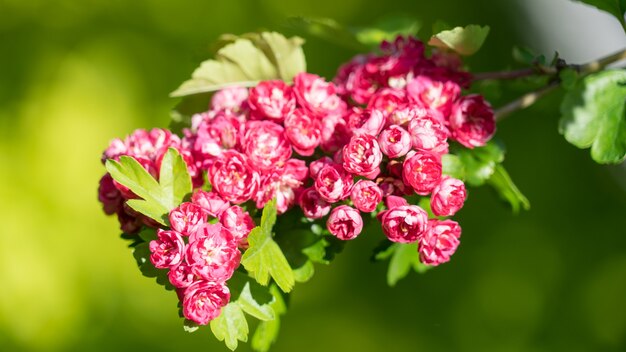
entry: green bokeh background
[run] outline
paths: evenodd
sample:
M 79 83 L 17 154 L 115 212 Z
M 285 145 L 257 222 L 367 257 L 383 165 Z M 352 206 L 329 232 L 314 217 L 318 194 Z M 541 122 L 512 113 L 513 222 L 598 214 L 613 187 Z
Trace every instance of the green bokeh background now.
M 96 198 L 97 183 L 104 170 L 98 158 L 110 139 L 130 133 L 134 128 L 167 127 L 169 110 L 176 102 L 167 96 L 209 53 L 209 44 L 224 32 L 239 33 L 265 28 L 290 32 L 284 25 L 287 15 L 326 16 L 351 25 L 366 25 L 386 14 L 400 13 L 422 19 L 428 28 L 436 18 L 457 25 L 472 23 L 489 24 L 493 29 L 483 50 L 469 62 L 477 71 L 505 68 L 513 45 L 525 41 L 516 31 L 525 20 L 511 1 L 407 1 L 325 0 L 288 2 L 284 0 L 177 1 L 117 0 L 71 1 L 0 0 L 0 351 L 110 351 L 173 350 L 226 351 L 206 328 L 193 334 L 184 333 L 177 315 L 176 298 L 139 274 L 126 243 L 119 239 L 116 219 L 103 216 Z M 331 267 L 319 267 L 312 281 L 296 286 L 275 351 L 626 351 L 626 193 L 617 183 L 625 178 L 624 168 L 600 166 L 593 163 L 588 153 L 569 146 L 557 132 L 559 93 L 502 122 L 497 135 L 507 143 L 508 153 L 505 166 L 532 203 L 532 210 L 515 216 L 490 189 L 472 189 L 468 203 L 457 217 L 463 228 L 462 244 L 451 262 L 423 275 L 412 274 L 392 289 L 385 284 L 385 264 L 368 261 L 376 240 L 361 237 L 349 245 Z M 339 64 L 354 53 L 310 37 L 305 47 L 310 71 L 331 77 Z

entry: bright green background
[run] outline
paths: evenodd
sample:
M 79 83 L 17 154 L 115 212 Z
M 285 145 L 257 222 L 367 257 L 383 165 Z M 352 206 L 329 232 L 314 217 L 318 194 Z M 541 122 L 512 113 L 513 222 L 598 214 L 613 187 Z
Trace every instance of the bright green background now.
M 513 18 L 524 21 L 509 1 L 403 1 L 327 0 L 305 1 L 265 0 L 253 1 L 56 1 L 0 0 L 0 351 L 225 350 L 206 329 L 190 335 L 183 332 L 176 308 L 176 297 L 140 275 L 125 242 L 119 240 L 116 220 L 102 215 L 96 196 L 97 183 L 104 170 L 98 158 L 110 139 L 127 134 L 137 127 L 167 126 L 169 108 L 176 102 L 166 97 L 208 53 L 208 44 L 223 32 L 241 33 L 262 28 L 282 30 L 286 15 L 328 16 L 352 25 L 366 25 L 386 13 L 404 13 L 423 19 L 429 25 L 438 17 L 452 24 L 489 24 L 493 29 L 483 50 L 469 62 L 480 71 L 505 67 L 513 45 L 522 41 L 511 24 Z M 385 286 L 385 265 L 368 261 L 375 240 L 364 237 L 352 242 L 331 267 L 320 267 L 313 280 L 296 288 L 275 351 L 621 351 L 626 350 L 626 195 L 612 175 L 624 179 L 624 171 L 594 164 L 587 153 L 568 145 L 557 132 L 558 95 L 508 119 L 499 126 L 498 136 L 507 142 L 508 154 L 505 166 L 532 203 L 532 210 L 514 217 L 488 188 L 472 190 L 465 209 L 457 216 L 463 227 L 462 244 L 451 262 L 424 275 L 413 274 L 393 289 Z M 353 53 L 314 39 L 305 45 L 310 71 L 330 77 L 340 62 L 347 60 Z

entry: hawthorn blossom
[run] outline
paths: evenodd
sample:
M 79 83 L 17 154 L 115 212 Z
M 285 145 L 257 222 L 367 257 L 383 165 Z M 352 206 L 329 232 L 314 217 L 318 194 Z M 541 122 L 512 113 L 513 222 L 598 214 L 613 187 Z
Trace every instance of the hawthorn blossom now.
M 437 110 L 445 117 L 449 116 L 451 110 L 453 105 L 460 95 L 461 89 L 457 83 L 450 81 L 439 81 L 425 75 L 419 75 L 407 84 L 407 93 L 410 100 L 420 104 L 424 107 L 430 109 Z
M 332 210 L 327 221 L 327 228 L 332 235 L 342 240 L 350 240 L 356 238 L 361 232 L 363 228 L 363 221 L 358 211 L 350 206 L 345 205 L 341 205 Z
M 428 215 L 423 209 L 415 205 L 402 205 L 390 209 L 383 214 L 381 220 L 383 231 L 390 241 L 402 243 L 412 243 L 418 240 L 426 232 L 428 225 Z
M 193 194 L 191 199 L 192 203 L 196 204 L 199 206 L 211 216 L 211 217 L 218 218 L 223 211 L 230 207 L 229 202 L 225 201 L 220 195 L 214 192 L 208 192 L 201 190 L 196 190 Z
M 439 154 L 446 154 L 448 151 L 448 146 L 447 139 L 449 134 L 447 129 L 441 121 L 442 120 L 435 117 L 431 110 L 431 114 L 427 114 L 418 118 L 411 120 L 409 124 L 409 132 L 412 145 L 416 150 L 430 151 Z
M 449 261 L 450 257 L 454 254 L 460 242 L 461 229 L 457 222 L 450 220 L 438 221 L 440 220 L 429 220 L 429 230 L 419 239 L 419 247 L 420 261 L 425 264 L 435 266 Z
M 248 158 L 250 164 L 261 171 L 266 171 L 276 167 L 282 166 L 291 156 L 292 150 L 289 142 L 285 136 L 283 127 L 271 121 L 251 121 L 247 123 L 246 128 L 243 145 L 243 149 Z
M 214 191 L 225 200 L 235 204 L 241 204 L 251 199 L 258 189 L 260 178 L 258 173 L 249 167 L 248 159 L 245 155 L 233 150 L 227 150 L 221 154 L 219 158 L 215 160 L 208 172 L 208 176 Z
M 433 190 L 431 197 L 431 209 L 436 216 L 452 216 L 463 207 L 467 194 L 463 181 L 448 176 L 444 176 L 441 181 Z
M 157 240 L 154 240 L 149 243 L 149 248 L 151 253 L 150 258 L 153 265 L 157 268 L 166 268 L 178 265 L 183 259 L 185 251 L 185 244 L 181 235 L 181 234 L 175 231 L 166 231 L 159 229 L 157 232 Z
M 211 106 L 213 110 L 227 110 L 236 112 L 243 108 L 241 107 L 246 101 L 248 97 L 248 89 L 243 87 L 233 86 L 224 88 L 214 93 L 211 100 Z
M 321 140 L 322 127 L 321 123 L 317 118 L 313 117 L 302 109 L 297 109 L 287 116 L 284 122 L 285 128 L 285 135 L 297 153 L 303 156 L 308 156 L 312 155 L 316 147 L 320 144 Z
M 247 211 L 240 207 L 235 205 L 230 207 L 223 212 L 221 214 L 219 218 L 221 224 L 232 234 L 235 241 L 240 244 L 244 243 L 251 230 L 256 226 L 252 218 Z
M 474 94 L 463 97 L 453 106 L 449 121 L 452 138 L 459 142 L 464 146 L 471 149 L 475 147 L 484 146 L 491 138 L 494 134 L 496 129 L 495 117 L 492 109 L 488 102 L 486 102 L 482 96 Z
M 200 325 L 206 325 L 212 320 L 218 317 L 221 313 L 221 309 L 228 304 L 230 297 L 229 289 L 223 284 L 205 281 L 198 281 L 185 289 L 183 294 L 182 303 L 183 313 L 184 317 Z
M 381 132 L 381 133 L 378 137 L 378 141 L 381 151 L 390 158 L 398 158 L 407 154 L 411 148 L 411 136 L 405 129 L 397 125 L 391 125 Z
M 237 243 L 233 235 L 230 231 L 220 224 L 206 224 L 201 227 L 189 238 L 190 242 L 187 248 L 185 255 L 186 262 L 190 265 L 193 273 L 203 279 L 214 282 L 224 282 L 230 278 L 235 270 L 239 265 L 241 253 L 237 248 Z
M 342 109 L 345 109 L 345 105 L 336 92 L 334 84 L 326 81 L 321 77 L 314 74 L 302 72 L 298 74 L 294 77 L 294 84 L 293 88 L 298 104 L 303 108 L 319 118 L 323 118 L 327 115 L 332 114 L 341 114 Z
M 427 152 L 417 152 L 406 159 L 403 165 L 403 180 L 414 189 L 417 194 L 425 196 L 429 194 L 440 181 L 442 173 L 442 166 L 440 158 L 435 154 Z
M 320 194 L 316 191 L 314 187 L 310 187 L 302 191 L 299 198 L 298 203 L 302 210 L 304 214 L 304 216 L 310 219 L 318 219 L 328 215 L 331 209 L 331 205 L 322 198 Z
M 375 137 L 367 134 L 353 136 L 348 144 L 344 147 L 342 155 L 343 157 L 343 166 L 346 171 L 372 179 L 376 177 L 380 171 L 379 166 L 382 161 L 382 153 Z
M 353 178 L 351 174 L 347 173 L 341 165 L 337 164 L 333 164 L 331 165 L 326 165 L 319 171 L 314 183 L 315 189 L 324 200 L 330 203 L 334 203 L 349 196 L 353 183 Z
M 296 105 L 295 96 L 291 87 L 280 80 L 261 81 L 258 85 L 251 89 L 248 101 L 250 110 L 253 114 L 262 118 L 267 118 L 274 121 L 281 121 L 295 109 Z
M 350 197 L 355 207 L 359 210 L 363 212 L 374 212 L 378 204 L 382 201 L 383 195 L 383 191 L 379 188 L 377 184 L 371 181 L 367 180 L 360 180 L 356 182 L 352 189 Z
M 180 233 L 184 236 L 188 236 L 196 231 L 198 228 L 206 223 L 208 214 L 203 208 L 195 204 L 187 202 L 183 202 L 180 206 L 170 211 L 169 216 L 170 225 L 172 229 Z

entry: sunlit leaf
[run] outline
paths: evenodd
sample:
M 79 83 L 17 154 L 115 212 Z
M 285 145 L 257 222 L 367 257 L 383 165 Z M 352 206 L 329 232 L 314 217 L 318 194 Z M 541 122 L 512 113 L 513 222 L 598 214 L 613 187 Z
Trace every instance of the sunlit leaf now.
M 231 302 L 223 308 L 221 314 L 216 318 L 210 322 L 210 327 L 212 332 L 219 341 L 224 341 L 228 348 L 233 351 L 238 347 L 238 341 L 247 342 L 249 329 L 248 328 L 248 324 L 241 306 L 236 302 Z
M 574 88 L 568 91 L 561 105 L 560 133 L 564 135 L 567 141 L 580 148 L 591 148 L 591 156 L 597 163 L 621 163 L 626 157 L 626 70 L 609 70 L 590 75 L 579 81 Z
M 241 263 L 248 272 L 262 285 L 268 285 L 270 277 L 274 279 L 278 286 L 285 292 L 289 292 L 292 288 L 295 281 L 293 272 L 284 254 L 278 244 L 273 240 L 272 233 L 272 228 L 276 219 L 276 201 L 272 200 L 265 205 L 262 216 L 261 225 L 254 228 L 250 233 L 248 237 L 249 247 L 242 257 Z
M 461 162 L 463 163 L 465 171 L 465 181 L 472 186 L 479 186 L 485 183 L 494 173 L 496 165 L 504 160 L 504 150 L 500 145 L 490 140 L 485 146 L 472 149 L 461 148 L 457 153 Z
M 128 156 L 121 156 L 119 162 L 109 159 L 106 163 L 106 169 L 117 182 L 128 188 L 142 199 L 132 199 L 126 202 L 130 207 L 164 225 L 167 225 L 167 216 L 170 210 L 178 206 L 192 189 L 191 179 L 184 160 L 175 149 L 170 148 L 166 153 L 161 164 L 160 175 L 160 182 L 153 178 L 135 158 Z
M 281 320 L 280 316 L 286 313 L 286 305 L 280 290 L 274 285 L 270 286 L 270 291 L 274 297 L 274 301 L 272 302 L 271 306 L 275 313 L 275 320 L 261 321 L 256 329 L 252 338 L 251 345 L 254 350 L 260 352 L 267 352 L 277 337 L 279 332 Z
M 369 27 L 355 29 L 354 32 L 357 40 L 363 44 L 370 46 L 376 47 L 383 41 L 393 41 L 398 36 L 416 36 L 421 26 L 420 22 L 413 18 L 397 16 L 392 17 L 388 17 L 376 22 L 373 26 Z
M 453 29 L 440 32 L 432 36 L 428 43 L 429 45 L 445 49 L 450 49 L 462 55 L 471 55 L 477 52 L 483 44 L 489 32 L 489 26 L 469 25 L 465 27 L 457 27 Z
M 252 34 L 240 37 L 225 45 L 218 50 L 214 59 L 204 61 L 193 73 L 191 79 L 186 81 L 175 91 L 170 95 L 175 97 L 184 96 L 215 91 L 230 86 L 252 86 L 263 80 L 278 79 L 290 82 L 297 73 L 306 71 L 306 64 L 302 48 L 303 40 L 297 37 L 287 38 L 277 32 L 265 32 L 258 34 Z

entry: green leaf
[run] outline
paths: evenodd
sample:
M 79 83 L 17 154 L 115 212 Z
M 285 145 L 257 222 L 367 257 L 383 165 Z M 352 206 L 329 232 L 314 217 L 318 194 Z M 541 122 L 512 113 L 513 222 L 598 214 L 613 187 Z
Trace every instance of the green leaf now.
M 145 242 L 149 242 L 157 239 L 156 229 L 147 227 L 144 227 L 138 234 L 141 239 Z
M 280 315 L 286 314 L 286 305 L 280 290 L 274 285 L 269 288 L 274 298 L 274 300 L 271 305 L 275 313 L 275 319 L 268 321 L 261 321 L 256 329 L 251 342 L 252 347 L 255 351 L 262 352 L 267 352 L 271 346 L 271 345 L 277 338 L 280 327 Z
M 170 94 L 174 97 L 185 96 L 215 91 L 228 86 L 252 86 L 262 80 L 279 79 L 290 82 L 296 74 L 306 71 L 306 64 L 302 48 L 303 40 L 297 37 L 287 38 L 277 32 L 264 32 L 259 34 L 251 34 L 233 39 L 232 42 L 220 48 L 213 59 L 202 62 L 199 68 L 194 71 L 191 79 L 186 81 L 175 91 Z
M 485 183 L 494 173 L 496 165 L 504 160 L 504 149 L 499 145 L 493 141 L 489 141 L 485 146 L 472 149 L 461 148 L 457 153 L 461 162 L 463 163 L 465 170 L 465 181 L 472 186 L 479 186 Z
M 170 148 L 166 153 L 161 164 L 160 177 L 160 183 L 153 178 L 136 159 L 128 156 L 121 156 L 119 162 L 110 159 L 106 161 L 106 169 L 117 182 L 128 188 L 142 199 L 132 199 L 126 202 L 133 209 L 153 219 L 163 225 L 167 225 L 167 217 L 170 210 L 178 206 L 183 200 L 186 195 L 192 191 L 191 179 L 183 159 L 175 149 Z
M 573 89 L 578 81 L 579 75 L 577 71 L 571 68 L 565 68 L 559 72 L 559 78 L 561 82 L 561 85 L 564 89 L 569 90 Z
M 295 281 L 293 272 L 284 254 L 281 249 L 272 237 L 272 228 L 276 219 L 276 201 L 272 200 L 265 205 L 262 216 L 261 225 L 254 228 L 250 233 L 248 237 L 249 247 L 243 255 L 241 262 L 244 267 L 256 281 L 263 285 L 268 285 L 270 277 L 274 279 L 278 286 L 285 292 L 289 292 L 293 287 Z
M 465 178 L 465 166 L 461 160 L 457 155 L 451 154 L 444 154 L 442 157 L 442 170 L 443 174 L 462 180 L 466 179 Z
M 272 300 L 265 300 L 265 298 L 259 298 L 259 295 L 267 295 L 267 289 L 262 291 L 257 289 L 253 295 L 251 288 L 252 282 L 248 281 L 241 292 L 237 300 L 244 312 L 260 320 L 265 321 L 274 319 L 275 317 L 274 311 L 271 306 Z
M 510 204 L 514 213 L 518 213 L 520 209 L 529 210 L 530 208 L 530 203 L 513 182 L 507 172 L 502 165 L 498 164 L 495 168 L 495 172 L 488 181 L 500 195 L 502 198 Z
M 150 251 L 148 242 L 143 242 L 134 247 L 133 256 L 135 259 L 142 275 L 149 278 L 156 278 L 156 282 L 160 285 L 165 287 L 165 289 L 170 290 L 174 289 L 169 280 L 167 275 L 168 271 L 167 269 L 156 269 L 150 260 Z
M 617 18 L 621 25 L 626 31 L 626 23 L 625 19 L 626 7 L 626 0 L 578 0 L 581 2 L 588 4 L 606 12 L 607 12 Z
M 394 249 L 390 262 L 387 274 L 387 282 L 389 286 L 395 286 L 399 280 L 407 276 L 411 269 L 416 266 L 416 263 L 419 263 L 419 254 L 417 250 L 417 243 L 407 244 L 396 243 L 393 245 Z
M 457 27 L 451 30 L 446 30 L 438 33 L 432 36 L 428 43 L 429 45 L 445 49 L 450 49 L 462 55 L 471 55 L 477 52 L 483 44 L 489 32 L 489 26 L 469 25 L 465 27 Z
M 223 308 L 221 314 L 216 318 L 210 322 L 210 327 L 212 332 L 219 341 L 224 341 L 226 345 L 230 350 L 234 351 L 238 345 L 238 341 L 247 342 L 248 336 L 248 324 L 241 306 L 236 302 L 231 302 Z
M 568 142 L 580 148 L 591 148 L 591 156 L 596 162 L 605 164 L 622 162 L 626 157 L 626 70 L 609 70 L 590 75 L 579 81 L 573 89 L 567 92 L 561 105 L 561 117 L 559 130 Z
M 185 331 L 189 333 L 192 333 L 198 330 L 200 326 L 196 323 L 190 320 L 186 319 L 185 318 L 183 325 L 184 332 Z
M 356 38 L 359 42 L 368 46 L 376 47 L 379 46 L 382 41 L 393 41 L 398 35 L 407 36 L 416 36 L 421 26 L 420 22 L 413 18 L 401 16 L 394 16 L 385 18 L 378 21 L 371 27 L 363 28 L 356 28 L 354 31 Z

